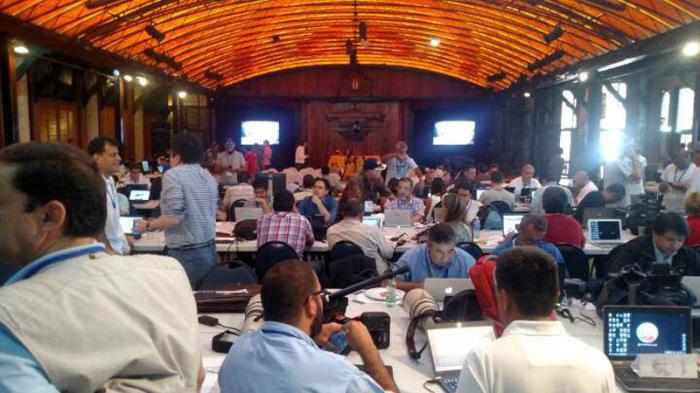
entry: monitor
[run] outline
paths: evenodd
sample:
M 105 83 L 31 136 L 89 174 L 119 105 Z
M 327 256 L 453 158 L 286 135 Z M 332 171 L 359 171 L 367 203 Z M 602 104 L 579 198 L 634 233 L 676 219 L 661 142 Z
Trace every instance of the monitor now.
M 367 216 L 362 218 L 364 219 L 362 220 L 363 224 L 373 226 L 380 228 L 381 228 L 381 221 L 380 217 L 369 217 Z
M 132 189 L 130 192 L 129 196 L 129 200 L 134 201 L 148 201 L 150 198 L 150 191 L 148 190 Z
M 524 215 L 525 214 L 509 213 L 503 213 L 503 235 L 505 236 L 512 232 L 517 232 L 516 226 L 519 225 Z
M 621 241 L 622 237 L 622 233 L 621 220 L 617 219 L 592 219 L 588 221 L 589 238 L 591 242 L 614 242 Z
M 143 217 L 131 216 L 123 216 L 119 217 L 120 221 L 120 225 L 123 233 L 127 235 L 130 235 L 134 233 L 133 229 L 135 225 L 136 222 L 143 219 Z
M 142 171 L 144 174 L 152 172 L 151 171 L 151 169 L 150 164 L 148 160 L 143 160 L 142 162 L 141 160 L 141 165 Z
M 262 145 L 266 139 L 271 145 L 275 145 L 279 144 L 279 131 L 280 129 L 279 122 L 275 121 L 259 120 L 252 120 L 250 121 L 243 121 L 241 124 L 241 145 L 252 145 L 257 144 Z
M 627 306 L 606 306 L 603 311 L 605 353 L 612 360 L 630 360 L 641 354 L 686 354 L 691 352 L 691 312 L 689 307 Z
M 447 121 L 439 121 L 435 123 L 434 128 L 433 145 L 467 145 L 474 144 L 475 130 L 475 122 L 468 120 L 451 120 Z

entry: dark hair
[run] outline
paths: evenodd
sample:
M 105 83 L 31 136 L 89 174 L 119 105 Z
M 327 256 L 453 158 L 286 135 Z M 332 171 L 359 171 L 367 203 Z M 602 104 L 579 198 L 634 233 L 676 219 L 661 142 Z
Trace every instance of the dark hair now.
M 273 210 L 277 212 L 288 212 L 292 211 L 295 203 L 294 195 L 290 191 L 286 190 L 283 190 L 274 194 L 273 203 Z
M 326 175 L 330 174 L 330 168 L 327 166 L 322 166 L 321 169 L 321 173 L 322 175 Z
M 129 164 L 129 170 L 133 169 L 137 169 L 142 170 L 141 163 L 135 161 Z
M 174 137 L 172 143 L 172 153 L 179 155 L 183 163 L 188 164 L 194 164 L 201 163 L 204 157 L 203 150 L 201 143 L 197 138 L 190 134 L 182 133 L 184 134 L 179 134 Z
M 431 185 L 431 190 L 430 190 L 432 194 L 437 194 L 444 193 L 445 190 L 444 181 L 441 177 L 435 177 L 432 182 Z
M 323 183 L 325 188 L 330 192 L 331 190 L 331 186 L 329 180 L 324 178 L 318 177 L 314 179 L 312 185 L 316 185 L 314 184 L 319 181 Z
M 471 194 L 472 190 L 472 182 L 468 181 L 464 179 L 459 179 L 461 180 L 457 182 L 454 187 L 454 192 L 457 193 L 461 189 L 469 191 Z
M 304 188 L 311 188 L 313 185 L 315 181 L 314 177 L 312 175 L 308 174 L 303 177 L 303 179 L 302 184 Z
M 356 217 L 364 215 L 364 204 L 362 200 L 356 199 L 349 199 L 344 201 L 340 204 L 339 209 L 343 217 Z
M 398 182 L 405 182 L 409 183 L 409 184 L 412 189 L 413 185 L 413 181 L 410 178 L 406 177 L 401 177 L 403 178 L 398 179 Z M 398 188 L 398 184 L 397 182 L 397 186 Z
M 238 183 L 248 183 L 248 182 L 250 179 L 250 175 L 246 172 L 239 172 L 237 175 L 237 179 Z
M 266 320 L 280 322 L 292 325 L 297 323 L 303 307 L 308 297 L 314 293 L 316 277 L 314 269 L 310 263 L 295 259 L 281 262 L 273 266 L 265 275 L 262 281 L 261 298 Z
M 441 244 L 450 243 L 456 243 L 456 234 L 453 228 L 449 225 L 445 223 L 441 223 L 432 227 L 429 231 L 429 238 L 430 242 Z
M 624 198 L 626 194 L 626 191 L 625 186 L 619 183 L 614 183 L 605 188 L 605 191 L 618 195 L 618 200 L 620 200 Z
M 559 213 L 561 214 L 566 213 L 569 207 L 569 204 L 567 195 L 563 189 L 559 187 L 555 186 L 548 186 L 545 190 L 542 196 L 542 206 L 545 212 L 551 214 Z
M 399 180 L 398 178 L 391 178 L 387 183 L 387 188 L 392 194 L 396 194 L 397 193 Z
M 489 176 L 492 183 L 493 184 L 498 184 L 503 183 L 503 172 L 496 170 L 498 171 L 495 171 L 491 172 Z
M 506 291 L 514 302 L 522 315 L 528 317 L 542 317 L 550 315 L 557 299 L 558 285 L 558 275 L 557 264 L 551 255 L 536 247 L 514 247 L 504 252 L 497 257 L 495 274 L 497 287 Z
M 119 148 L 119 144 L 114 138 L 106 136 L 99 136 L 92 139 L 89 143 L 87 150 L 89 155 L 91 156 L 95 154 L 103 154 L 105 151 L 105 146 L 110 145 Z
M 268 190 L 268 185 L 269 187 L 268 181 L 267 179 L 258 177 L 260 178 L 256 178 L 253 182 L 252 185 L 254 189 L 261 189 Z
M 689 234 L 689 228 L 686 219 L 678 213 L 660 213 L 655 220 L 653 226 L 653 232 L 659 236 L 664 235 L 668 232 L 673 232 L 681 236 L 687 237 Z
M 70 145 L 64 144 L 32 142 L 12 145 L 0 151 L 0 163 L 17 168 L 12 173 L 12 184 L 19 191 L 27 196 L 28 202 L 24 212 L 32 212 L 38 207 L 54 200 L 61 202 L 66 209 L 66 222 L 63 234 L 66 236 L 79 237 L 95 236 L 103 230 L 107 214 L 106 205 L 105 183 L 94 160 L 86 153 Z

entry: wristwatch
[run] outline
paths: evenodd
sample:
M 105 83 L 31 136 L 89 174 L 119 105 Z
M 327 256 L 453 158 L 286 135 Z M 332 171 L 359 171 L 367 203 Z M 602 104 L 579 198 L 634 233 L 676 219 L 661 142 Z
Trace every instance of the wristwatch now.
M 146 229 L 148 232 L 152 232 L 156 230 L 156 229 L 151 226 L 149 221 L 148 223 L 147 221 Z

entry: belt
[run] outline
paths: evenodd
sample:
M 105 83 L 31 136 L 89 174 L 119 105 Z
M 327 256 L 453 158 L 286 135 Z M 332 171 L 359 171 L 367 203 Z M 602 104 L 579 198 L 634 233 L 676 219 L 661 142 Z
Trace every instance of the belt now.
M 182 246 L 178 247 L 168 247 L 168 249 L 175 250 L 189 250 L 206 247 L 215 244 L 215 240 L 211 240 L 205 242 L 187 245 Z

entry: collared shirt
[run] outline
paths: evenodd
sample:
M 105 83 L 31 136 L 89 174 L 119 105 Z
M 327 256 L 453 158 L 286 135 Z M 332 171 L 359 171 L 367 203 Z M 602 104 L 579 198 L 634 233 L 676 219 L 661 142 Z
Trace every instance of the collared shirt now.
M 295 164 L 299 164 L 302 165 L 305 163 L 307 156 L 305 150 L 305 146 L 301 145 L 296 148 L 295 153 Z
M 204 169 L 198 164 L 181 164 L 171 169 L 163 176 L 160 206 L 162 214 L 178 218 L 180 222 L 177 226 L 164 230 L 166 243 L 169 248 L 176 248 L 204 243 L 214 240 L 215 234 L 215 223 L 218 200 L 218 188 L 216 182 L 209 172 Z
M 633 181 L 629 179 L 633 170 L 632 160 L 628 157 L 623 157 L 617 160 L 606 164 L 604 170 L 604 189 L 613 184 L 618 183 L 626 187 L 626 195 L 622 200 L 609 207 L 628 207 L 631 203 L 631 195 L 644 194 L 643 178 L 645 168 L 647 164 L 646 158 L 640 155 L 638 158 L 638 162 L 641 178 Z
M 671 164 L 666 167 L 661 176 L 661 180 L 668 183 L 681 183 L 689 189 L 691 185 L 697 167 L 691 162 L 688 167 L 684 169 L 678 169 L 675 164 Z M 684 202 L 686 194 L 686 191 L 682 191 L 669 186 L 669 188 L 663 195 L 663 205 L 666 211 L 684 214 Z
M 526 182 L 523 181 L 522 176 L 520 176 L 513 179 L 508 185 L 510 187 L 515 187 L 514 195 L 520 195 L 523 188 L 532 188 L 537 189 L 541 187 L 540 183 L 536 178 L 531 178 L 530 181 Z
M 553 244 L 546 242 L 541 242 L 537 244 L 537 247 L 551 255 L 555 259 L 557 263 L 562 265 L 565 263 L 563 257 L 558 249 Z M 511 248 L 516 247 L 517 235 L 513 239 L 500 245 L 492 251 L 492 254 L 498 255 Z
M 223 206 L 227 209 L 235 202 L 239 200 L 249 200 L 255 198 L 255 194 L 252 185 L 245 183 L 239 183 L 239 184 L 232 186 L 227 187 L 225 193 L 223 202 Z
M 390 179 L 395 178 L 399 179 L 404 177 L 408 177 L 409 171 L 410 171 L 418 167 L 415 161 L 411 157 L 407 156 L 404 160 L 400 160 L 397 156 L 391 159 L 387 162 L 386 185 Z
M 49 393 L 58 393 L 58 389 L 52 384 L 41 366 L 36 359 L 4 326 L 0 325 L 0 376 L 0 391 L 6 393 L 22 393 L 26 392 Z M 7 286 L 28 278 L 54 263 L 59 263 L 72 255 L 93 252 L 104 252 L 104 246 L 100 242 L 88 245 L 69 248 L 45 255 L 25 266 L 14 274 L 4 285 Z
M 530 207 L 530 214 L 545 214 L 544 210 L 542 206 L 542 199 L 544 193 L 548 187 L 558 187 L 562 189 L 566 193 L 568 201 L 570 207 L 574 207 L 574 202 L 571 191 L 568 188 L 561 186 L 554 182 L 550 182 L 545 185 L 537 190 L 534 195 Z
M 672 264 L 673 258 L 676 255 L 677 251 L 673 253 L 670 255 L 666 256 L 660 251 L 652 239 L 652 241 L 654 252 L 655 262 L 658 263 L 667 263 Z
M 575 199 L 576 206 L 578 206 L 585 197 L 591 192 L 597 191 L 599 190 L 597 186 L 591 181 L 590 181 L 580 189 Z
M 379 228 L 375 226 L 366 225 L 357 219 L 347 218 L 330 227 L 327 232 L 327 240 L 330 248 L 340 241 L 351 241 L 362 249 L 365 256 L 373 258 L 375 261 L 378 273 L 381 274 L 385 272 L 387 268 L 387 263 L 385 259 L 391 258 L 393 254 L 394 248 L 389 242 Z
M 279 241 L 290 245 L 296 252 L 300 259 L 303 257 L 303 253 L 307 243 L 314 240 L 313 230 L 309 221 L 307 218 L 299 214 L 291 212 L 275 212 L 263 215 L 257 222 L 257 246 L 260 247 L 266 243 L 272 241 Z
M 427 278 L 469 278 L 469 270 L 475 263 L 474 258 L 465 251 L 459 248 L 455 248 L 455 254 L 452 260 L 445 265 L 441 267 L 434 264 L 431 259 L 426 244 L 422 244 L 415 247 L 403 254 L 399 260 L 391 266 L 391 270 L 395 270 L 408 265 L 410 272 L 398 275 L 395 278 L 402 281 L 422 282 Z
M 567 334 L 561 322 L 557 321 L 530 321 L 518 320 L 510 323 L 500 338 L 492 342 L 477 346 L 467 354 L 457 388 L 458 393 L 516 392 L 523 393 L 548 393 L 561 392 L 564 385 L 568 393 L 600 393 L 617 392 L 615 380 L 611 363 L 601 351 Z
M 218 153 L 216 162 L 218 166 L 229 168 L 229 167 L 234 170 L 237 169 L 246 169 L 246 161 L 244 157 L 240 152 L 236 151 L 229 153 L 224 151 L 219 153 Z
M 123 255 L 129 254 L 130 247 L 120 224 L 120 208 L 118 196 L 113 178 L 109 176 L 104 177 L 107 209 L 107 217 L 105 223 L 104 232 L 110 247 L 114 250 L 115 253 Z
M 308 216 L 313 216 L 321 214 L 319 209 L 317 205 L 312 201 L 312 196 L 304 198 L 299 204 L 298 209 L 301 215 Z M 335 222 L 338 206 L 338 201 L 333 197 L 327 194 L 321 201 L 324 206 L 330 214 L 330 218 L 327 222 L 331 224 Z
M 424 214 L 425 206 L 423 200 L 415 197 L 411 196 L 409 201 L 399 198 L 389 202 L 386 206 L 386 209 L 410 210 L 413 217 L 417 215 L 422 217 Z
M 344 357 L 320 349 L 308 335 L 294 326 L 268 320 L 260 330 L 242 335 L 228 353 L 219 371 L 219 383 L 222 393 L 304 392 L 313 393 L 380 393 L 385 391 L 366 374 L 347 361 Z

